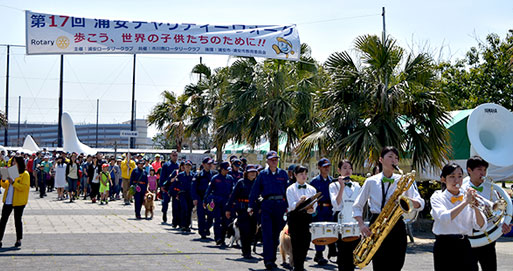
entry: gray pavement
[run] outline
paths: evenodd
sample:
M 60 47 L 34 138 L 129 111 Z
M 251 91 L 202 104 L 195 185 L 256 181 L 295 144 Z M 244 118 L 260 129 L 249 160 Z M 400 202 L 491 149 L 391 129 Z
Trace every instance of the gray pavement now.
M 89 201 L 79 200 L 74 203 L 56 200 L 56 192 L 50 193 L 43 200 L 31 189 L 29 201 L 23 216 L 24 230 L 23 244 L 20 250 L 12 247 L 15 241 L 15 233 L 13 217 L 9 220 L 0 254 L 0 270 L 211 270 L 264 270 L 262 257 L 256 254 L 257 260 L 249 261 L 243 260 L 239 249 L 234 248 L 220 249 L 216 247 L 213 241 L 203 242 L 199 240 L 199 235 L 194 233 L 184 235 L 170 226 L 161 224 L 160 203 L 156 203 L 156 214 L 154 220 L 134 220 L 133 206 L 124 206 L 120 200 L 104 205 L 93 204 Z M 432 248 L 433 240 L 430 234 L 416 234 L 415 243 L 409 245 L 404 270 L 433 270 L 432 257 Z M 501 238 L 497 243 L 497 254 L 499 270 L 511 270 L 513 265 L 513 238 Z M 310 249 L 305 267 L 309 270 L 337 270 L 335 263 L 321 267 L 313 262 L 314 251 Z M 277 254 L 277 264 L 281 264 L 281 257 Z M 261 245 L 256 252 L 262 253 Z M 373 270 L 370 266 L 362 270 Z

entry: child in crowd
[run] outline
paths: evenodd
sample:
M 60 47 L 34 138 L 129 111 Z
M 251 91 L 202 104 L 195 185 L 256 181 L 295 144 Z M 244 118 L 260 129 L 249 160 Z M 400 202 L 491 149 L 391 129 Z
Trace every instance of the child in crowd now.
M 151 192 L 155 194 L 156 194 L 157 186 L 157 176 L 155 175 L 155 171 L 152 167 L 149 172 L 150 172 L 149 177 L 148 175 L 149 191 Z
M 102 167 L 102 171 L 100 175 L 100 190 L 99 190 L 101 197 L 100 201 L 100 205 L 107 204 L 108 204 L 108 199 L 110 187 L 112 184 L 112 180 L 110 174 L 108 170 L 109 169 L 109 165 L 107 164 L 103 164 Z

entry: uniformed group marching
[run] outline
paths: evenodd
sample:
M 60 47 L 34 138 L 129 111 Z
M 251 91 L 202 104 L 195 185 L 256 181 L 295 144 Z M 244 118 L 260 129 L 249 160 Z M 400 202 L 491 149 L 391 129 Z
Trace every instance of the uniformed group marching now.
M 218 172 L 214 170 L 214 161 L 206 156 L 198 173 L 194 172 L 190 161 L 177 162 L 177 152 L 172 153 L 171 160 L 161 165 L 159 186 L 162 205 L 163 223 L 167 223 L 168 205 L 172 204 L 172 227 L 190 233 L 193 207 L 197 209 L 198 233 L 205 240 L 211 235 L 212 225 L 215 244 L 222 248 L 226 246 L 225 239 L 229 224 L 235 220 L 240 231 L 242 257 L 252 260 L 251 245 L 254 241 L 257 228 L 261 228 L 263 248 L 263 260 L 266 270 L 277 269 L 276 259 L 280 233 L 286 224 L 292 245 L 293 270 L 303 270 L 311 240 L 310 223 L 323 222 L 340 222 L 341 217 L 350 218 L 362 234 L 346 240 L 339 236 L 338 242 L 328 245 L 326 259 L 324 253 L 326 246 L 315 245 L 315 256 L 313 260 L 320 266 L 328 264 L 327 258 L 336 257 L 339 270 L 354 270 L 353 253 L 361 238 L 372 234 L 363 215 L 367 207 L 370 212 L 370 225 L 374 222 L 394 192 L 401 175 L 393 173 L 399 161 L 399 153 L 395 147 L 385 147 L 380 154 L 378 173 L 366 179 L 362 187 L 350 178 L 353 173 L 352 163 L 348 160 L 343 160 L 338 163 L 339 178 L 330 177 L 331 163 L 326 157 L 318 161 L 319 174 L 307 183 L 308 169 L 300 165 L 289 167 L 288 172 L 278 167 L 278 153 L 272 150 L 266 154 L 267 165 L 265 169 L 258 165 L 247 164 L 245 159 L 232 156 L 229 161 L 218 163 Z M 495 242 L 478 249 L 472 249 L 468 239 L 473 230 L 483 230 L 486 226 L 486 221 L 482 213 L 473 204 L 478 194 L 491 200 L 489 187 L 482 180 L 489 165 L 481 157 L 472 157 L 467 164 L 468 180 L 463 182 L 463 169 L 455 164 L 448 164 L 442 170 L 441 180 L 444 189 L 434 193 L 430 199 L 434 221 L 433 232 L 437 238 L 434 247 L 434 260 L 435 270 L 478 270 L 478 261 L 483 270 L 496 270 Z M 405 261 L 407 242 L 404 222 L 400 218 L 373 257 L 373 270 L 401 270 Z M 136 217 L 140 218 L 141 207 L 148 183 L 143 167 L 144 163 L 138 162 L 131 173 L 127 185 L 136 185 L 134 196 Z M 414 210 L 421 211 L 424 207 L 425 201 L 421 197 L 414 184 L 403 194 L 412 200 Z M 304 208 L 304 202 L 319 192 L 322 196 L 319 201 Z M 511 231 L 511 225 L 502 225 L 504 233 Z

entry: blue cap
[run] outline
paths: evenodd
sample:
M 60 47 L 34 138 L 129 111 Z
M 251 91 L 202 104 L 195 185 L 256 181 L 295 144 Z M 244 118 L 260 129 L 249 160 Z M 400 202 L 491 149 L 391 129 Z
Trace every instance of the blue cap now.
M 190 160 L 186 160 L 185 163 L 185 165 L 191 165 L 192 167 L 192 161 Z
M 239 158 L 241 162 L 246 163 L 247 163 L 247 159 L 246 158 L 241 156 L 240 158 Z
M 331 165 L 330 161 L 326 158 L 323 158 L 318 161 L 318 165 L 319 167 L 323 167 Z
M 230 163 L 226 161 L 224 161 L 220 163 L 220 169 L 222 169 L 229 170 L 230 168 Z
M 240 167 L 240 165 L 243 163 L 237 158 L 231 161 L 232 165 Z
M 266 156 L 266 160 L 267 159 L 279 158 L 279 157 L 276 151 L 269 151 Z
M 293 164 L 288 167 L 288 171 L 294 171 L 296 167 L 297 166 Z
M 229 159 L 230 163 L 231 162 L 235 159 L 238 159 L 236 155 L 231 155 Z
M 213 162 L 213 160 L 209 157 L 204 157 L 203 161 L 201 162 L 203 163 L 212 164 Z
M 249 164 L 248 166 L 247 164 L 245 171 L 248 172 L 258 172 L 258 166 L 253 164 Z

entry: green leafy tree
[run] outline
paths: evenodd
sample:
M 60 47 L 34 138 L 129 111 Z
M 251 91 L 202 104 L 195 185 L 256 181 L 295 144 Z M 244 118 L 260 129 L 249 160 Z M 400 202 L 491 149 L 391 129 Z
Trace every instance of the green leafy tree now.
M 161 94 L 164 100 L 154 107 L 148 116 L 148 123 L 151 125 L 156 125 L 157 129 L 163 132 L 168 140 L 174 140 L 178 152 L 181 152 L 185 134 L 185 117 L 187 114 L 188 107 L 186 104 L 187 97 L 183 96 L 178 97 L 173 93 L 169 91 L 165 91 Z
M 288 140 L 287 145 L 288 150 L 305 133 L 310 131 L 315 127 L 312 120 L 313 104 L 313 94 L 320 85 L 315 61 L 310 55 L 310 48 L 304 43 L 301 47 L 301 57 L 299 62 L 269 59 L 259 63 L 252 58 L 243 58 L 236 61 L 230 66 L 230 83 L 227 100 L 219 109 L 219 115 L 224 120 L 220 128 L 220 137 L 233 139 L 238 142 L 244 142 L 254 146 L 260 143 L 262 138 L 269 140 L 271 150 L 278 150 L 279 135 L 287 135 Z
M 479 42 L 478 47 L 472 47 L 467 53 L 465 58 L 457 61 L 453 64 L 446 62 L 440 64 L 438 68 L 441 73 L 441 79 L 438 87 L 450 97 L 450 105 L 452 110 L 474 108 L 483 103 L 497 103 L 513 111 L 513 34 L 511 30 L 503 41 L 497 34 L 489 34 L 483 42 Z
M 427 164 L 441 165 L 449 150 L 448 133 L 443 124 L 447 119 L 444 95 L 435 88 L 436 72 L 432 59 L 426 54 L 406 54 L 404 50 L 396 44 L 396 40 L 389 38 L 383 41 L 376 36 L 367 35 L 356 38 L 355 44 L 356 60 L 347 52 L 336 52 L 327 59 L 325 66 L 331 77 L 328 89 L 318 92 L 317 111 L 321 123 L 315 131 L 302 138 L 298 150 L 303 157 L 307 157 L 313 148 L 318 147 L 335 159 L 348 158 L 358 166 L 362 166 L 367 162 L 374 163 L 378 160 L 380 150 L 385 146 L 395 146 L 412 159 L 415 168 L 421 168 Z

